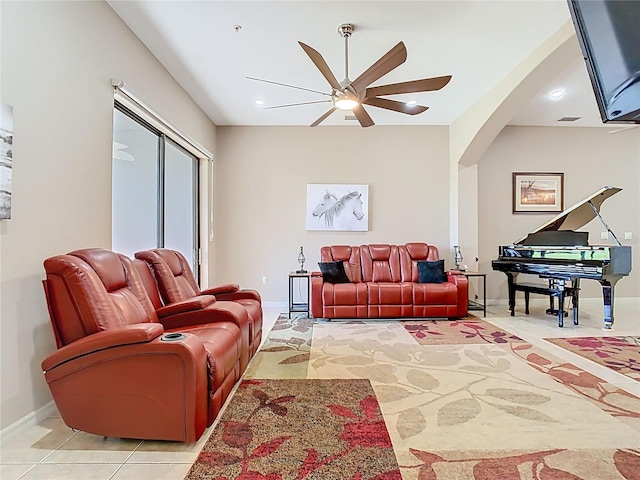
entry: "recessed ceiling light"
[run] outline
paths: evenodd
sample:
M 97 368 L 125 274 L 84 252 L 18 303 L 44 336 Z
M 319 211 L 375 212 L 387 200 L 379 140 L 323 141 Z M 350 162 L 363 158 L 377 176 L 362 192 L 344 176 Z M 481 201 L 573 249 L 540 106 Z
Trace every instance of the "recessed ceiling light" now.
M 549 95 L 550 97 L 551 98 L 555 100 L 562 98 L 565 94 L 565 93 L 564 89 L 556 89 L 552 91 L 551 91 Z
M 255 102 L 256 105 L 260 106 L 264 104 L 264 101 L 260 99 L 257 99 Z
M 405 103 L 409 106 L 415 106 L 417 103 L 418 102 L 414 100 L 410 100 Z

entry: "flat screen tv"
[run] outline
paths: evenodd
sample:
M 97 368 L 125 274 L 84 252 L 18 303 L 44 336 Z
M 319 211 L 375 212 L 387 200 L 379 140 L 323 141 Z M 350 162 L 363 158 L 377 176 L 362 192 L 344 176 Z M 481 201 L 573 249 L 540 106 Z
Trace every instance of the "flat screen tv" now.
M 604 123 L 631 123 L 640 124 L 640 0 L 567 0 L 578 38 L 584 57 L 602 119 Z

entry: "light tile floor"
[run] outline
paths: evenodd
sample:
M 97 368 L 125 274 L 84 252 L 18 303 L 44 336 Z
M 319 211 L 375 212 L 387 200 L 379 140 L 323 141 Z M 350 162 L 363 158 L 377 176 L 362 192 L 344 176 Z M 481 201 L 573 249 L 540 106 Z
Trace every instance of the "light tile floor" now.
M 70 430 L 59 417 L 54 416 L 18 434 L 3 444 L 0 453 L 0 479 L 5 480 L 182 480 L 190 468 L 214 427 L 209 428 L 197 443 L 191 445 L 175 442 L 139 441 L 107 438 Z M 558 328 L 555 317 L 547 316 L 544 311 L 548 303 L 545 299 L 532 300 L 530 316 L 525 315 L 520 304 L 515 317 L 509 316 L 505 305 L 493 305 L 488 307 L 486 320 L 517 335 L 525 340 L 550 352 L 640 397 L 640 383 L 545 341 L 544 338 L 582 336 L 629 335 L 640 336 L 640 298 L 634 299 L 616 299 L 614 331 L 604 331 L 602 319 L 602 301 L 598 299 L 581 299 L 580 326 L 574 326 L 570 318 L 565 321 L 565 328 Z M 271 329 L 281 310 L 271 308 L 264 311 L 264 339 Z
M 0 451 L 0 480 L 182 480 L 197 457 L 215 425 L 207 429 L 199 441 L 194 444 L 186 444 L 178 442 L 142 441 L 106 438 L 81 432 L 74 432 L 64 424 L 59 416 L 53 416 L 5 441 Z M 265 308 L 263 314 L 263 342 L 269 333 L 283 308 Z

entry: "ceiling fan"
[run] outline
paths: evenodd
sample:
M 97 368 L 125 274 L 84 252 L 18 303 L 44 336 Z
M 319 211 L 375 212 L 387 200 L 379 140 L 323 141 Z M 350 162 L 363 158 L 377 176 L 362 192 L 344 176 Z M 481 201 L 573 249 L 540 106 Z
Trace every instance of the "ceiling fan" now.
M 307 91 L 331 97 L 331 99 L 274 106 L 264 108 L 269 109 L 320 103 L 333 103 L 332 107 L 324 114 L 310 125 L 314 128 L 331 115 L 336 109 L 352 112 L 362 127 L 370 127 L 375 123 L 362 105 L 367 105 L 411 115 L 421 114 L 429 108 L 421 105 L 411 105 L 407 103 L 380 97 L 390 95 L 434 91 L 442 88 L 452 79 L 451 75 L 370 87 L 373 83 L 406 61 L 407 53 L 404 43 L 400 42 L 396 45 L 353 81 L 348 78 L 348 40 L 355 28 L 353 24 L 343 24 L 338 27 L 338 31 L 345 41 L 345 79 L 339 83 L 320 53 L 302 42 L 298 42 L 308 56 L 328 82 L 332 89 L 331 94 L 297 86 L 251 77 L 246 77 L 249 79 Z

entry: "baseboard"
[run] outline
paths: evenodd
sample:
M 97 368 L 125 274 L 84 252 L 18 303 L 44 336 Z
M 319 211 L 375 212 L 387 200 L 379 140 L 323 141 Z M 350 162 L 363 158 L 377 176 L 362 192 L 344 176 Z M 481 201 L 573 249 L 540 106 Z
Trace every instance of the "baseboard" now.
M 38 424 L 47 418 L 59 414 L 53 400 L 52 400 L 40 408 L 28 414 L 15 422 L 0 430 L 0 448 L 4 447 L 5 443 L 9 441 L 17 435 Z

